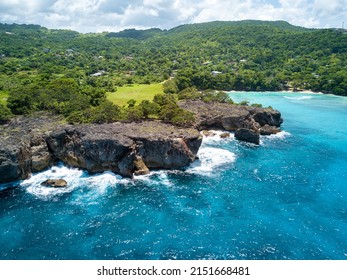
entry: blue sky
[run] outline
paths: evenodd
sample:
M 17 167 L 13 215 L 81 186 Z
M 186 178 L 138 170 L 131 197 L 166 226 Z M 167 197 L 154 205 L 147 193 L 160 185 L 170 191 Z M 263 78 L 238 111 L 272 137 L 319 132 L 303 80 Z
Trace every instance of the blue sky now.
M 296 25 L 307 27 L 320 28 L 341 27 L 343 21 L 347 27 L 347 0 L 213 0 L 195 0 L 191 1 L 181 0 L 134 0 L 128 1 L 112 0 L 0 0 L 0 23 L 35 23 L 49 28 L 70 29 L 85 33 L 92 32 L 117 31 L 129 28 L 135 28 L 144 29 L 154 27 L 168 29 L 182 24 L 204 22 L 219 20 L 242 20 L 247 19 L 270 20 L 284 20 Z

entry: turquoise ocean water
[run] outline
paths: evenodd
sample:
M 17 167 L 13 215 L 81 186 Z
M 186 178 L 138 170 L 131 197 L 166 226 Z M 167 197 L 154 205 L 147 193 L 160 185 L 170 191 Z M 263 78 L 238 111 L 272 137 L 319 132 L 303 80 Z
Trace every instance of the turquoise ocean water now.
M 271 106 L 281 111 L 284 119 L 283 130 L 280 134 L 261 138 L 261 146 L 239 143 L 232 137 L 222 140 L 217 136 L 205 139 L 199 154 L 200 159 L 184 171 L 159 171 L 131 180 L 122 178 L 109 172 L 91 176 L 85 172 L 60 165 L 20 183 L 19 187 L 5 189 L 4 185 L 0 187 L 0 259 L 258 259 L 347 259 L 347 98 L 337 96 L 283 93 L 230 93 L 235 102 L 244 100 Z M 50 189 L 39 185 L 45 178 L 65 178 L 69 184 L 68 189 Z

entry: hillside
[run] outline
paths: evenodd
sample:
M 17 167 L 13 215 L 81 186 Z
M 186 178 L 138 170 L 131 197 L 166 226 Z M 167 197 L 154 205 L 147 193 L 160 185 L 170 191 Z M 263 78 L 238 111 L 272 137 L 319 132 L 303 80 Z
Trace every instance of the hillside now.
M 126 84 L 146 84 L 162 82 L 168 80 L 164 85 L 164 91 L 168 93 L 177 93 L 188 88 L 226 90 L 264 91 L 293 90 L 310 90 L 347 96 L 347 36 L 345 30 L 325 29 L 308 29 L 291 25 L 282 21 L 271 22 L 261 21 L 242 21 L 238 22 L 215 22 L 183 25 L 169 30 L 152 29 L 146 30 L 126 30 L 116 33 L 81 34 L 70 30 L 52 30 L 36 25 L 0 24 L 0 94 L 3 102 L 8 95 L 7 103 L 14 114 L 53 108 L 60 113 L 65 111 L 59 107 L 76 93 L 81 104 L 89 103 L 81 108 L 100 105 L 107 94 Z M 50 93 L 58 85 L 66 88 L 56 101 L 61 105 L 46 106 Z M 32 99 L 38 98 L 38 87 L 45 97 L 46 101 L 32 103 Z M 19 106 L 27 109 L 15 110 Z

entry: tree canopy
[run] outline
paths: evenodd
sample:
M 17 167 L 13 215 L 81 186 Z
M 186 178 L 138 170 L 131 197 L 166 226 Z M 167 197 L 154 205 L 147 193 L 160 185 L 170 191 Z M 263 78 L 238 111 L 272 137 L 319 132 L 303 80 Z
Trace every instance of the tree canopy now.
M 64 115 L 76 121 L 77 117 L 90 120 L 89 115 L 103 110 L 100 106 L 108 109 L 106 102 L 106 92 L 116 92 L 118 87 L 128 84 L 147 84 L 165 82 L 164 90 L 168 95 L 177 93 L 180 98 L 190 97 L 199 99 L 218 98 L 214 96 L 197 96 L 197 92 L 205 92 L 209 90 L 273 91 L 284 90 L 309 90 L 340 95 L 347 95 L 347 31 L 342 29 L 308 29 L 294 26 L 282 21 L 273 22 L 259 21 L 242 21 L 238 22 L 216 22 L 184 25 L 168 30 L 153 29 L 145 30 L 130 29 L 115 33 L 82 34 L 68 30 L 52 30 L 36 25 L 0 24 L 0 93 L 9 97 L 2 109 L 3 115 L 16 114 L 25 114 L 39 110 L 50 110 Z M 165 106 L 157 102 L 166 102 L 161 96 L 156 102 L 130 105 L 132 112 L 128 114 L 116 113 L 106 120 L 122 118 L 126 115 L 136 119 L 153 115 L 163 116 L 155 106 Z

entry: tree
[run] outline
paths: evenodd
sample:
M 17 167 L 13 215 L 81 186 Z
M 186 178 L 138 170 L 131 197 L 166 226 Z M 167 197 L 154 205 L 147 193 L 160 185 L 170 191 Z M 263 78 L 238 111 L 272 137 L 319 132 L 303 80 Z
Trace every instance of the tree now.
M 137 101 L 135 99 L 131 99 L 127 101 L 127 102 L 129 108 L 134 108 Z
M 65 102 L 62 108 L 62 112 L 66 117 L 75 112 L 79 112 L 84 110 L 90 107 L 90 101 L 88 96 L 81 94 L 72 95 L 69 101 Z
M 173 94 L 177 93 L 178 92 L 178 88 L 175 81 L 173 80 L 170 80 L 166 81 L 163 85 L 163 89 L 164 93 Z
M 17 92 L 14 94 L 10 94 L 7 100 L 7 106 L 11 111 L 13 114 L 18 115 L 25 115 L 31 113 L 33 109 L 32 98 L 30 95 L 23 93 Z
M 92 114 L 90 118 L 90 122 L 95 123 L 111 123 L 117 121 L 121 119 L 121 109 L 116 105 L 109 101 L 104 101 L 104 102 L 99 105 L 99 106 L 92 108 Z
M 157 103 L 158 105 L 162 107 L 162 106 L 170 104 L 175 104 L 176 102 L 173 96 L 169 94 L 156 94 L 153 99 L 153 102 Z
M 142 112 L 144 118 L 148 118 L 150 114 L 151 115 L 155 115 L 158 114 L 160 110 L 160 106 L 157 103 L 148 101 L 149 100 L 143 100 L 138 106 L 138 107 Z
M 178 107 L 177 104 L 168 104 L 163 107 L 162 107 L 161 111 L 159 115 L 159 118 L 166 122 L 174 124 L 180 126 L 185 126 L 183 127 L 190 126 L 195 120 L 194 115 L 193 113 Z
M 126 111 L 126 120 L 131 121 L 140 121 L 144 116 L 142 111 L 138 107 L 129 107 Z

